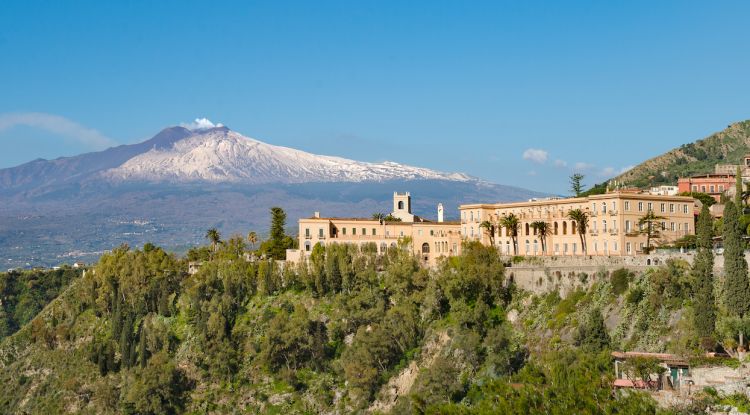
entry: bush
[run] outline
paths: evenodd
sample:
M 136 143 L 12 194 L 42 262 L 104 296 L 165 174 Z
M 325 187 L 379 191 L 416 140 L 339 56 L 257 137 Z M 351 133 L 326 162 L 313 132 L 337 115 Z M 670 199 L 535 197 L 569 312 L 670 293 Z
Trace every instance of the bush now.
M 619 296 L 628 290 L 629 281 L 633 276 L 631 272 L 624 268 L 620 268 L 612 273 L 610 281 L 611 281 L 612 291 L 616 296 Z

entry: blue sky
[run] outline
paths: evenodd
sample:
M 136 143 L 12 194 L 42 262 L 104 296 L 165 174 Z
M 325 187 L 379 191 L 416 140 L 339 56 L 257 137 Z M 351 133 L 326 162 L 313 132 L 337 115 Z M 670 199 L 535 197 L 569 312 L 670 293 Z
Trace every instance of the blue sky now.
M 301 2 L 86 1 L 64 2 L 4 1 L 0 25 L 0 167 L 12 166 L 38 157 L 51 158 L 147 139 L 164 127 L 205 117 L 252 137 L 313 152 L 371 161 L 390 160 L 448 171 L 461 171 L 496 182 L 558 193 L 567 191 L 567 177 L 575 167 L 585 172 L 589 185 L 654 155 L 722 129 L 732 122 L 750 118 L 749 2 L 638 1 L 618 2 L 305 1 Z

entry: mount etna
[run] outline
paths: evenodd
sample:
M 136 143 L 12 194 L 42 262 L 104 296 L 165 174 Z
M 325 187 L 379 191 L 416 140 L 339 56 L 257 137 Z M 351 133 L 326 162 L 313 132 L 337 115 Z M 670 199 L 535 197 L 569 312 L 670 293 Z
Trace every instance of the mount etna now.
M 6 267 L 42 266 L 95 258 L 102 252 L 124 243 L 136 246 L 149 241 L 177 251 L 201 242 L 207 228 L 216 227 L 225 235 L 246 234 L 249 230 L 266 231 L 269 207 L 280 206 L 288 212 L 291 232 L 298 218 L 321 210 L 325 215 L 368 216 L 375 212 L 389 212 L 392 191 L 410 191 L 415 197 L 414 212 L 429 218 L 435 216 L 436 203 L 443 202 L 450 217 L 460 203 L 522 200 L 542 195 L 525 189 L 491 183 L 460 173 L 447 173 L 391 162 L 371 163 L 314 154 L 269 144 L 246 137 L 225 127 L 198 129 L 170 126 L 143 143 L 115 147 L 103 151 L 52 160 L 39 159 L 19 166 L 0 170 L 0 254 Z

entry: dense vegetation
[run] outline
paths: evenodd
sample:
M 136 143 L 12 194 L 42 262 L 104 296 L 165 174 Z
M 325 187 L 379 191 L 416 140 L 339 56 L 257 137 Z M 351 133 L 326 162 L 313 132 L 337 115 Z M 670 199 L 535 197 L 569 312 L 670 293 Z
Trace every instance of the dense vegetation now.
M 80 276 L 81 270 L 67 267 L 55 270 L 12 271 L 5 273 L 0 273 L 0 340 L 14 333 L 22 326 L 29 322 L 34 317 L 51 301 L 59 295 L 61 291 L 69 285 L 72 280 Z
M 569 277 L 574 287 L 536 295 L 506 284 L 504 263 L 495 250 L 476 243 L 466 243 L 462 256 L 450 258 L 431 270 L 421 268 L 405 240 L 381 256 L 374 245 L 354 246 L 346 245 L 316 246 L 308 263 L 284 268 L 267 249 L 267 259 L 246 260 L 241 237 L 222 242 L 219 235 L 211 235 L 209 246 L 197 248 L 188 255 L 204 261 L 198 273 L 187 274 L 187 258 L 179 258 L 147 243 L 141 250 L 122 246 L 105 255 L 84 277 L 68 279 L 69 287 L 20 330 L 0 343 L 0 391 L 0 413 L 121 413 L 132 414 L 257 412 L 268 413 L 360 413 L 365 412 L 431 414 L 704 413 L 707 406 L 719 403 L 747 404 L 744 398 L 702 393 L 689 408 L 660 409 L 645 392 L 613 393 L 610 350 L 668 351 L 696 357 L 708 348 L 736 351 L 740 333 L 746 333 L 745 311 L 734 306 L 743 302 L 748 274 L 726 287 L 711 274 L 709 250 L 692 268 L 677 260 L 643 273 L 621 271 L 546 277 L 553 284 Z M 635 377 L 654 369 L 653 362 L 635 362 L 630 370 Z M 714 228 L 704 218 L 698 244 L 704 248 Z M 693 299 L 702 297 L 704 309 L 696 306 Z M 707 324 L 709 314 L 716 322 Z

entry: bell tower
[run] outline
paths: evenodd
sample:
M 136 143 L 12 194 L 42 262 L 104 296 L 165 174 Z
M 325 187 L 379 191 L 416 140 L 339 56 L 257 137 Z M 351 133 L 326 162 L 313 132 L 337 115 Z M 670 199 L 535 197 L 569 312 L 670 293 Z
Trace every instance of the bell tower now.
M 409 192 L 400 193 L 398 192 L 394 192 L 393 201 L 393 209 L 392 216 L 400 219 L 405 222 L 414 222 L 414 216 L 411 210 L 411 198 Z

